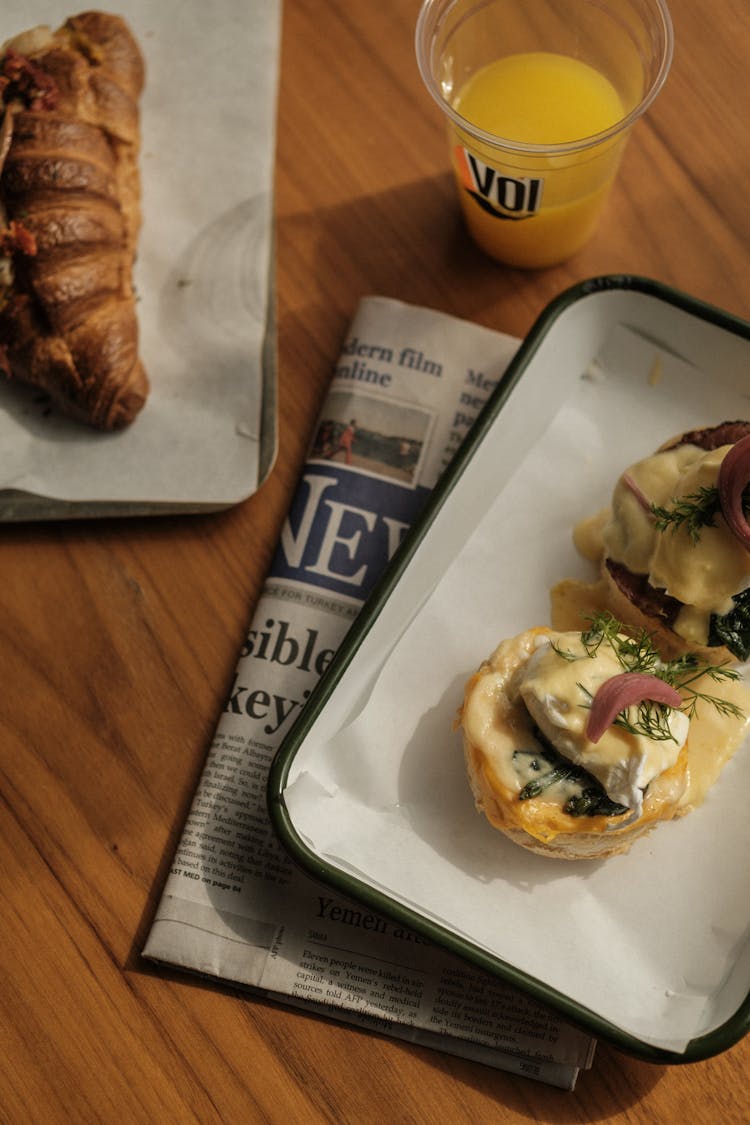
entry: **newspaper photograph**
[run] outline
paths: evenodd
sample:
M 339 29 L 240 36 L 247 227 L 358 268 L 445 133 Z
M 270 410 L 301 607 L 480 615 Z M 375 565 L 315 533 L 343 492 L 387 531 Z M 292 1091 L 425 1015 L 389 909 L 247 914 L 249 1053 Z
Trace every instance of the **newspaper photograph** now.
M 274 1000 L 570 1089 L 580 1070 L 591 1065 L 595 1041 L 528 997 L 355 902 L 342 898 L 295 867 L 275 835 L 265 803 L 268 773 L 275 754 L 375 584 L 519 346 L 514 338 L 431 310 L 373 296 L 361 302 L 347 334 L 271 566 L 239 657 L 234 677 L 143 953 L 146 958 L 262 993 Z

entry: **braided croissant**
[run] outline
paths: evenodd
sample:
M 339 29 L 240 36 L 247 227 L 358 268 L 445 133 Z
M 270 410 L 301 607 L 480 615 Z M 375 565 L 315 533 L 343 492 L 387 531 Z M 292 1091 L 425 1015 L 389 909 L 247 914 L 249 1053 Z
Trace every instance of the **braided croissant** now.
M 120 17 L 88 11 L 69 19 L 56 33 L 44 27 L 22 34 L 0 50 L 0 372 L 43 389 L 62 412 L 106 431 L 130 425 L 145 402 L 149 385 L 138 355 L 138 336 L 132 273 L 140 216 L 138 99 L 143 85 L 143 60 L 132 34 Z

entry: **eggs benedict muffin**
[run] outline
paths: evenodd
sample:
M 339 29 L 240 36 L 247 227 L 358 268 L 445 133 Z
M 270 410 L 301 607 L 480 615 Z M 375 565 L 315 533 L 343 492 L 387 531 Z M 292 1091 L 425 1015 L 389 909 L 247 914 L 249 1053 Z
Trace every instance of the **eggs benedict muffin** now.
M 476 805 L 492 825 L 520 846 L 547 856 L 570 859 L 598 859 L 627 851 L 634 841 L 659 823 L 686 812 L 685 798 L 689 788 L 689 733 L 698 703 L 712 705 L 728 716 L 742 718 L 741 709 L 729 699 L 707 693 L 703 676 L 714 682 L 739 678 L 733 669 L 703 663 L 690 653 L 670 662 L 662 660 L 647 633 L 628 634 L 611 614 L 599 613 L 582 632 L 559 632 L 547 627 L 532 628 L 502 642 L 467 682 L 459 718 L 466 765 Z
M 686 433 L 666 443 L 657 452 L 630 466 L 620 477 L 614 489 L 609 517 L 601 529 L 601 563 L 607 603 L 615 615 L 632 625 L 653 631 L 660 649 L 669 656 L 692 650 L 717 663 L 728 659 L 743 662 L 750 658 L 750 528 L 747 517 L 750 501 L 750 421 L 734 421 Z

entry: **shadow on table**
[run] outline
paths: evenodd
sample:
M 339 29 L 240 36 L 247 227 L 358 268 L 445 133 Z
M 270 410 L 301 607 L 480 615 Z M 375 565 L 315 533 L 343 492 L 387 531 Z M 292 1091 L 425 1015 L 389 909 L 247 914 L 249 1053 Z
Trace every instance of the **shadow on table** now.
M 519 326 L 499 323 L 494 309 L 507 298 L 526 300 L 534 309 L 566 285 L 542 273 L 517 270 L 494 262 L 476 248 L 466 232 L 457 204 L 450 173 L 392 187 L 376 194 L 362 196 L 318 212 L 280 215 L 277 222 L 278 276 L 283 279 L 285 294 L 294 298 L 295 281 L 320 307 L 319 318 L 306 307 L 305 320 L 325 324 L 331 320 L 331 301 L 345 299 L 345 307 L 336 310 L 344 320 L 337 340 L 330 340 L 330 365 L 334 365 L 343 334 L 361 296 L 377 295 L 422 305 L 513 333 Z M 335 287 L 326 282 L 330 277 L 337 278 Z
M 664 1076 L 666 1067 L 648 1063 L 623 1054 L 607 1044 L 598 1044 L 592 1068 L 581 1072 L 574 1092 L 563 1091 L 540 1082 L 519 1077 L 465 1060 L 443 1055 L 423 1047 L 409 1045 L 405 1049 L 417 1053 L 422 1060 L 497 1104 L 498 1112 L 497 1120 L 502 1120 L 502 1106 L 533 1121 L 542 1121 L 556 1125 L 610 1120 L 645 1099 Z

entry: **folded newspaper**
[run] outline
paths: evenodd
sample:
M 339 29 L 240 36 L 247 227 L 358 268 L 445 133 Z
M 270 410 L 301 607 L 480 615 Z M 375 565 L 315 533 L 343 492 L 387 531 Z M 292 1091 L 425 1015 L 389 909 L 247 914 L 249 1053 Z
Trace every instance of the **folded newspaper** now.
M 580 1070 L 591 1065 L 595 1041 L 528 997 L 352 900 L 346 900 L 294 867 L 274 833 L 266 807 L 267 774 L 274 755 L 376 581 L 515 352 L 518 340 L 437 312 L 374 296 L 362 300 L 342 349 L 305 466 L 238 663 L 234 683 L 219 722 L 144 951 L 147 958 L 243 987 L 292 1005 L 572 1090 Z

